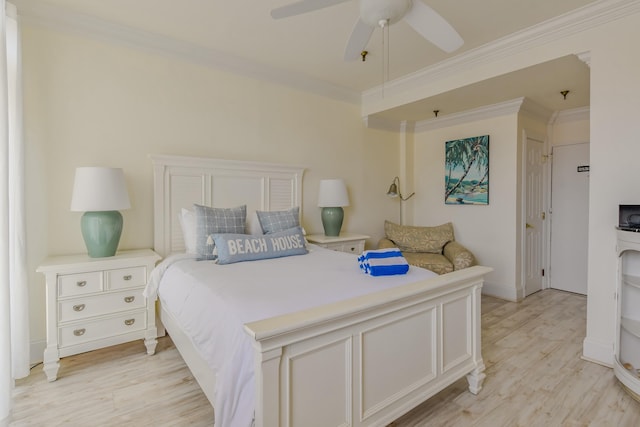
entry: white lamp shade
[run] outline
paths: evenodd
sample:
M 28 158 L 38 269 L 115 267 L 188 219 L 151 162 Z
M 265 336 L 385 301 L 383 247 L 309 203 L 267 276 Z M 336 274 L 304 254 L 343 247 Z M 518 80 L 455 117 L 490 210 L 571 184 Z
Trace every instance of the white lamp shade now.
M 318 204 L 319 207 L 340 207 L 349 206 L 349 200 L 346 187 L 344 181 L 341 179 L 329 179 L 327 180 L 321 180 L 319 189 Z
M 71 205 L 71 211 L 116 211 L 130 208 L 130 203 L 122 168 L 94 167 L 80 167 L 76 169 Z

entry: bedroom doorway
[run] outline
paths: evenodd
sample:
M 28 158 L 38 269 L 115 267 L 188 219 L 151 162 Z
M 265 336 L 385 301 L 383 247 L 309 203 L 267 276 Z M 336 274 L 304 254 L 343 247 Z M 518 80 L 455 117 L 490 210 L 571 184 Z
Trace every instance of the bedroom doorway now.
M 524 293 L 525 297 L 543 289 L 544 265 L 544 222 L 545 218 L 544 205 L 544 164 L 545 160 L 544 151 L 544 140 L 533 138 L 524 133 L 524 144 L 524 204 L 523 208 L 524 216 L 524 230 L 523 273 Z
M 589 142 L 578 144 L 553 146 L 552 154 L 551 203 L 550 280 L 550 287 L 556 289 L 587 295 L 588 230 L 589 186 Z

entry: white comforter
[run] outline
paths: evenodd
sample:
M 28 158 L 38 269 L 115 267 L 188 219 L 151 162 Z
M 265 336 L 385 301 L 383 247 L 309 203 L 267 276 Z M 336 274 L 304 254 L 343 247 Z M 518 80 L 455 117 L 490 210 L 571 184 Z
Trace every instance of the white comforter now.
M 253 372 L 253 352 L 250 338 L 242 328 L 245 323 L 346 299 L 435 276 L 428 270 L 412 267 L 406 275 L 375 277 L 362 273 L 355 256 L 309 245 L 309 254 L 283 258 L 218 265 L 210 261 L 198 261 L 186 256 L 170 257 L 157 267 L 145 292 L 147 296 L 154 297 L 156 290 L 164 308 L 173 314 L 211 368 L 217 373 L 214 403 L 216 426 L 248 427 L 252 424 L 255 394 Z

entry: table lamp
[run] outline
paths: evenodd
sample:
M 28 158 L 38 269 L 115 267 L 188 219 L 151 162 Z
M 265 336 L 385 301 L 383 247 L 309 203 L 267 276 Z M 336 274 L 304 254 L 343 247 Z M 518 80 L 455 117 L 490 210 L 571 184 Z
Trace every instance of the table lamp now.
M 318 201 L 318 206 L 322 208 L 321 217 L 326 236 L 339 236 L 344 216 L 343 206 L 349 206 L 349 200 L 345 184 L 342 179 L 328 179 L 320 181 Z
M 81 219 L 81 232 L 90 257 L 94 258 L 107 257 L 115 255 L 119 242 L 123 225 L 123 219 L 119 210 L 130 208 L 130 203 L 126 187 L 123 170 L 119 168 L 97 167 L 80 167 L 76 169 L 71 204 L 71 211 L 85 212 Z

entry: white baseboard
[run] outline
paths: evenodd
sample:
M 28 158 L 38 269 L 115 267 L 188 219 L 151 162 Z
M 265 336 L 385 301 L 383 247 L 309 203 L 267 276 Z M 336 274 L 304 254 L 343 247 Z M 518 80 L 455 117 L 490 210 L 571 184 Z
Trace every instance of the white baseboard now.
M 509 301 L 515 302 L 519 301 L 517 291 L 514 287 L 510 288 L 485 281 L 482 290 L 482 294 L 498 298 Z
M 583 359 L 609 367 L 613 366 L 614 357 L 613 350 L 613 342 L 602 342 L 589 337 L 586 337 L 583 341 Z

